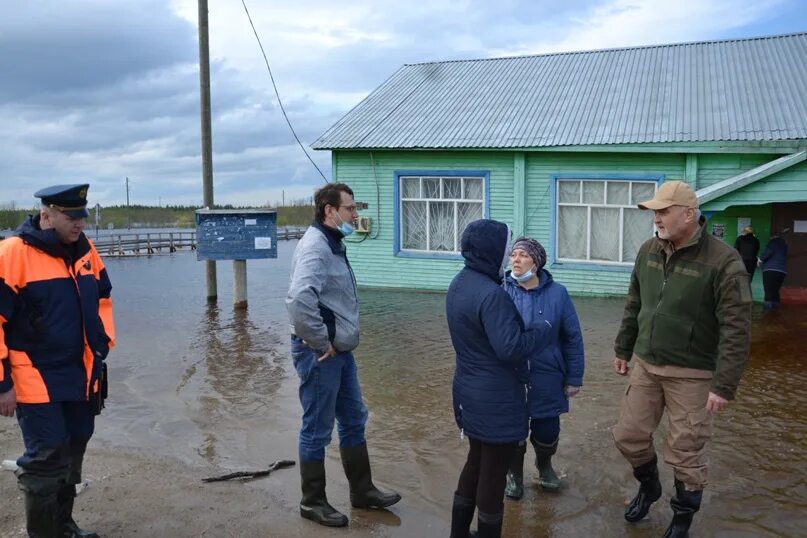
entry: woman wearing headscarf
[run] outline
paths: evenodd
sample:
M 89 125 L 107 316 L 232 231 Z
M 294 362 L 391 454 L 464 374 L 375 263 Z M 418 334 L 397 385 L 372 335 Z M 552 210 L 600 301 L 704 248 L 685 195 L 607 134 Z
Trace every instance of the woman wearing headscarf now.
M 551 460 L 557 449 L 560 430 L 560 414 L 569 412 L 569 399 L 578 393 L 582 385 L 584 370 L 584 346 L 578 316 L 566 288 L 554 280 L 551 274 L 544 268 L 547 258 L 545 250 L 539 242 L 531 238 L 521 237 L 514 242 L 510 255 L 512 270 L 507 273 L 502 286 L 512 299 L 527 328 L 551 324 L 552 328 L 547 347 L 529 355 L 528 405 L 530 432 L 529 438 L 536 455 L 535 463 L 539 473 L 539 484 L 544 490 L 557 491 L 560 487 L 560 480 L 552 466 Z M 523 497 L 523 464 L 527 448 L 523 439 L 511 459 L 505 495 L 513 500 Z
M 449 329 L 456 356 L 456 365 L 452 390 L 455 419 L 463 437 L 469 438 L 469 452 L 458 482 L 452 510 L 451 538 L 467 538 L 475 511 L 478 507 L 478 537 L 500 537 L 503 520 L 503 500 L 508 464 L 517 446 L 527 435 L 527 411 L 525 389 L 527 378 L 527 358 L 541 351 L 551 330 L 549 323 L 539 323 L 527 330 L 514 304 L 501 286 L 509 252 L 510 230 L 506 224 L 492 220 L 481 219 L 469 224 L 461 237 L 461 251 L 465 265 L 452 281 L 446 296 L 446 310 Z

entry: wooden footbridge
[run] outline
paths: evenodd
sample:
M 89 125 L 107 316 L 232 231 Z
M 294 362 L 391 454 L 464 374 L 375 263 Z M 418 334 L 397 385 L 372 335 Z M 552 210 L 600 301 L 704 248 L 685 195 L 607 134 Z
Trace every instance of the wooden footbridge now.
M 96 237 L 88 233 L 101 256 L 147 256 L 161 254 L 168 254 L 183 250 L 196 250 L 196 233 L 194 229 L 189 231 L 105 233 Z M 277 239 L 282 240 L 297 239 L 301 238 L 305 231 L 306 227 L 278 228 Z

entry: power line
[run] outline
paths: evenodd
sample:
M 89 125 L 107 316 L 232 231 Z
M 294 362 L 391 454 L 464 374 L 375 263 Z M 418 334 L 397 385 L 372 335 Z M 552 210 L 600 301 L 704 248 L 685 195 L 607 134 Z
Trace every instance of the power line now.
M 246 4 L 245 0 L 241 0 L 250 24 L 259 46 L 264 59 L 278 102 L 279 106 L 286 121 L 296 141 L 308 159 L 322 177 L 325 182 L 329 182 L 323 173 L 310 156 L 301 142 L 293 127 L 285 110 L 266 54 Z

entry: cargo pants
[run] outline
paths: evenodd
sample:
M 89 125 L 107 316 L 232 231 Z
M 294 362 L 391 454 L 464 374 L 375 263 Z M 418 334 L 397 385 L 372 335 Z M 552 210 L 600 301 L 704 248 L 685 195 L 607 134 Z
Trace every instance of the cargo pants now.
M 706 407 L 711 385 L 712 372 L 672 366 L 657 366 L 636 358 L 631 362 L 632 368 L 629 381 L 622 400 L 619 421 L 611 431 L 617 448 L 634 468 L 651 461 L 655 455 L 653 436 L 666 410 L 668 421 L 668 431 L 663 450 L 664 461 L 673 468 L 675 478 L 683 483 L 687 490 L 702 490 L 707 484 L 707 466 L 706 445 L 712 434 L 712 418 Z

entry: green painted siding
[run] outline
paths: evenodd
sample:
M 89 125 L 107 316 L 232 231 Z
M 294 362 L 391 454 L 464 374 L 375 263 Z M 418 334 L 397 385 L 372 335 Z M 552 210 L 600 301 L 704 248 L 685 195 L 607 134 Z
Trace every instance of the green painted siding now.
M 462 265 L 462 260 L 401 257 L 394 256 L 394 223 L 393 190 L 394 172 L 402 170 L 481 170 L 490 172 L 490 217 L 513 225 L 516 215 L 514 196 L 514 177 L 520 159 L 514 158 L 517 153 L 506 151 L 496 152 L 376 151 L 371 155 L 376 166 L 373 170 L 369 151 L 338 151 L 333 154 L 337 179 L 352 185 L 357 200 L 366 202 L 371 206 L 360 214 L 373 218 L 372 232 L 363 241 L 358 233 L 350 238 L 348 250 L 350 259 L 360 285 L 374 287 L 391 287 L 444 290 Z M 663 175 L 669 178 L 683 178 L 687 162 L 684 155 L 669 154 L 651 155 L 644 154 L 568 153 L 531 153 L 526 156 L 526 204 L 525 231 L 546 245 L 551 257 L 550 224 L 550 178 L 553 174 L 586 173 Z M 614 295 L 626 292 L 630 269 L 606 270 L 565 269 L 557 265 L 550 268 L 555 276 L 575 294 Z
M 742 206 L 734 206 L 712 216 L 707 223 L 708 231 L 712 233 L 715 225 L 723 225 L 725 231 L 723 239 L 726 243 L 733 247 L 737 236 L 742 232 L 738 227 L 738 218 L 750 218 L 754 232 L 761 244 L 761 253 L 764 249 L 770 236 L 772 215 L 772 207 L 769 203 L 764 205 Z M 762 301 L 764 294 L 762 283 L 762 272 L 757 269 L 752 284 L 752 289 L 755 300 Z
M 490 173 L 489 216 L 512 225 L 523 223 L 527 235 L 533 236 L 546 246 L 550 260 L 554 259 L 552 248 L 553 224 L 551 220 L 551 177 L 556 174 L 661 175 L 668 180 L 697 178 L 697 188 L 702 188 L 770 161 L 776 156 L 743 154 L 700 154 L 688 157 L 685 153 L 551 152 L 478 151 L 375 151 L 371 153 L 366 151 L 334 151 L 333 158 L 334 177 L 351 185 L 358 200 L 369 203 L 369 209 L 360 213 L 373 219 L 371 234 L 355 234 L 349 238 L 348 254 L 361 286 L 445 290 L 453 277 L 462 266 L 462 260 L 394 256 L 394 209 L 393 190 L 394 172 L 404 170 L 478 170 Z M 713 215 L 710 222 L 725 224 L 726 241 L 733 245 L 738 217 L 750 217 L 763 246 L 769 236 L 770 206 L 758 205 L 761 196 L 774 197 L 775 201 L 807 200 L 807 163 L 801 163 L 717 200 L 749 207 L 733 207 Z M 575 295 L 620 295 L 626 293 L 631 268 L 572 267 L 554 264 L 549 267 L 555 277 Z M 514 200 L 517 189 L 514 179 L 522 174 L 525 178 L 525 201 Z M 758 274 L 754 284 L 755 296 L 761 297 Z
M 360 216 L 370 216 L 373 221 L 371 233 L 362 241 L 362 234 L 354 234 L 348 241 L 348 255 L 360 286 L 377 287 L 445 290 L 453 277 L 462 266 L 462 259 L 446 259 L 399 257 L 394 256 L 394 209 L 393 192 L 394 172 L 402 170 L 477 170 L 490 172 L 490 190 L 489 211 L 490 217 L 509 223 L 513 222 L 513 180 L 514 160 L 512 152 L 454 152 L 374 151 L 372 155 L 375 165 L 375 171 L 371 165 L 370 152 L 336 152 L 332 155 L 336 163 L 336 180 L 348 183 L 354 191 L 355 199 L 369 204 L 368 210 L 362 211 Z

